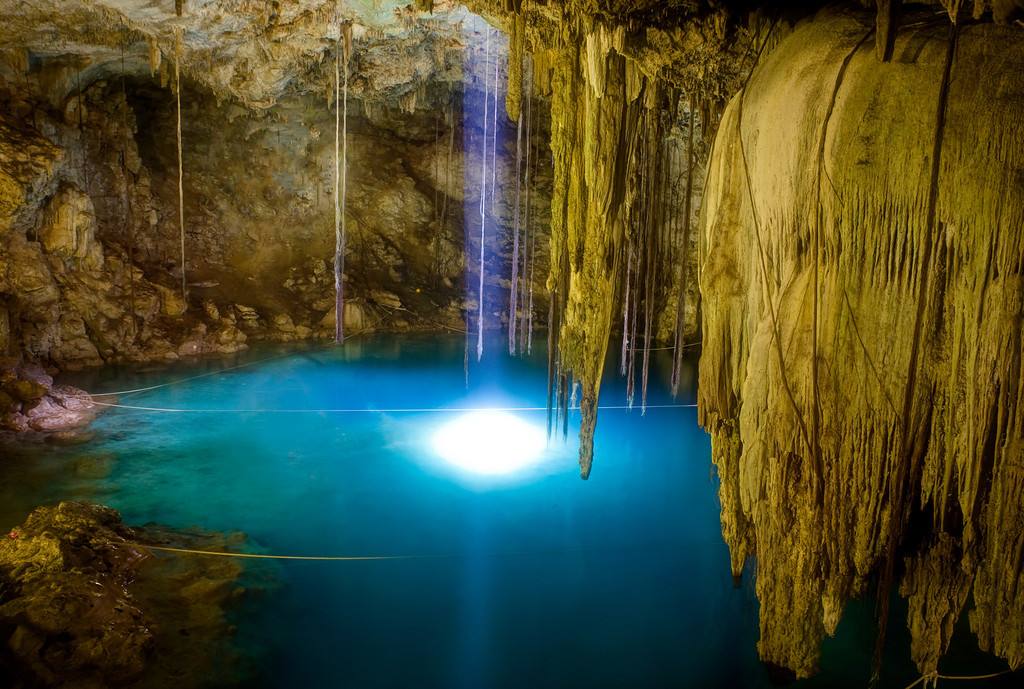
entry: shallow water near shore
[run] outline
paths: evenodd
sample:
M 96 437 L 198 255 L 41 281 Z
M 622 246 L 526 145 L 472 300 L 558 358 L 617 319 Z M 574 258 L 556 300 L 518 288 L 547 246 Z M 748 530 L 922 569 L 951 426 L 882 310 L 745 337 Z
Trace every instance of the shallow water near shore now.
M 233 613 L 237 646 L 247 658 L 245 686 L 456 687 L 770 687 L 773 676 L 756 658 L 757 608 L 752 571 L 735 587 L 722 537 L 708 438 L 696 422 L 695 395 L 695 360 L 688 363 L 686 390 L 674 401 L 667 390 L 668 358 L 656 353 L 647 411 L 610 408 L 600 411 L 593 473 L 588 481 L 579 480 L 572 421 L 567 443 L 559 437 L 539 448 L 522 444 L 526 435 L 545 432 L 545 359 L 541 351 L 524 360 L 506 357 L 496 337 L 479 365 L 472 361 L 467 389 L 461 337 L 393 336 L 352 340 L 343 347 L 261 348 L 236 357 L 150 369 L 108 368 L 66 378 L 94 393 L 163 386 L 122 396 L 94 425 L 94 440 L 71 448 L 25 444 L 0 464 L 0 518 L 14 526 L 33 506 L 71 498 L 101 502 L 121 510 L 125 523 L 246 532 L 253 552 L 307 556 L 402 556 L 398 559 L 358 561 L 277 561 L 246 564 L 249 595 Z M 825 642 L 821 675 L 796 687 L 866 687 L 874 635 L 870 602 L 851 603 L 836 637 Z M 915 679 L 901 608 L 893 614 L 884 686 L 902 687 Z M 487 418 L 483 434 L 478 416 L 456 429 L 465 461 L 452 462 L 436 444 L 439 429 L 476 409 L 512 409 Z M 980 657 L 966 631 L 959 629 L 947 670 L 998 671 L 1000 663 Z M 626 402 L 622 381 L 610 375 L 601 402 L 614 408 Z M 514 467 L 521 450 L 531 461 Z

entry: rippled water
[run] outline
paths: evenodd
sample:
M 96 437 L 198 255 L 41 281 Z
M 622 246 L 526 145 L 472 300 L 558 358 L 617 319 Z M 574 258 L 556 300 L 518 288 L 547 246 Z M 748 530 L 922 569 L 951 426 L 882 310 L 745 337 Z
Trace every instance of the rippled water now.
M 261 552 L 302 555 L 404 555 L 411 559 L 352 562 L 280 562 L 249 567 L 254 591 L 234 613 L 238 644 L 250 658 L 254 675 L 247 687 L 686 687 L 771 686 L 769 672 L 756 660 L 757 608 L 751 575 L 734 588 L 721 535 L 708 436 L 697 426 L 695 408 L 601 411 L 592 478 L 579 480 L 574 443 L 557 440 L 522 470 L 484 475 L 438 456 L 433 443 L 439 428 L 465 412 L 408 410 L 544 406 L 545 366 L 542 354 L 524 362 L 493 353 L 472 368 L 468 390 L 463 375 L 463 339 L 440 336 L 353 340 L 343 348 L 254 351 L 232 360 L 211 360 L 152 371 L 106 369 L 70 379 L 92 391 L 122 390 L 203 376 L 119 398 L 122 404 L 168 411 L 113 408 L 98 421 L 93 442 L 72 448 L 24 447 L 0 464 L 0 518 L 18 524 L 33 505 L 64 499 L 89 499 L 117 507 L 127 523 L 244 531 Z M 822 675 L 798 686 L 865 687 L 873 638 L 870 605 L 854 603 L 825 649 Z M 887 683 L 901 687 L 915 678 L 902 625 L 894 621 Z M 521 427 L 511 438 L 500 427 L 484 429 L 482 466 L 523 439 Z M 666 390 L 667 360 L 656 357 L 651 404 L 673 404 Z M 622 384 L 610 377 L 601 402 L 615 406 L 625 401 Z M 954 661 L 978 667 L 968 639 L 954 648 Z M 517 420 L 544 429 L 544 411 L 518 411 Z M 693 367 L 689 387 L 678 403 L 693 402 Z

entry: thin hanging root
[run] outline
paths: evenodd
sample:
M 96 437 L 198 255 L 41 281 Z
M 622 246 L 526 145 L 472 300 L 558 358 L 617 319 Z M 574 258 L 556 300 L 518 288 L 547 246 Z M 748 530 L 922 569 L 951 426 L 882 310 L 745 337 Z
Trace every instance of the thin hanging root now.
M 83 108 L 85 95 L 81 83 L 81 72 L 79 69 L 76 73 L 76 81 L 78 93 L 77 108 L 78 130 L 78 137 L 81 150 L 81 166 L 85 190 L 87 194 L 89 187 L 88 148 L 87 143 L 85 139 L 83 117 Z
M 549 296 L 548 332 L 547 339 L 548 346 L 547 355 L 547 396 L 546 400 L 547 412 L 547 433 L 549 440 L 553 430 L 553 401 L 557 363 L 558 336 L 560 325 L 559 319 L 560 313 L 558 306 L 558 291 L 552 291 Z
M 651 334 L 658 273 L 657 269 L 659 257 L 660 225 L 660 218 L 657 214 L 660 198 L 659 153 L 660 129 L 659 125 L 649 145 L 656 147 L 649 157 L 648 185 L 644 192 L 646 212 L 644 222 L 645 254 L 644 314 L 644 348 L 641 373 L 641 411 L 645 414 L 647 397 L 651 344 Z
M 532 100 L 532 76 L 527 70 L 526 79 L 526 105 L 527 111 L 526 152 L 524 208 L 523 230 L 524 236 L 523 254 L 520 281 L 520 296 L 521 310 L 519 332 L 521 353 L 529 353 L 529 337 L 527 330 L 532 303 L 528 303 L 527 289 L 532 290 L 532 276 L 529 271 L 531 234 L 530 229 L 531 214 L 530 203 L 530 181 L 532 121 L 533 117 Z
M 351 25 L 343 21 L 339 26 L 339 38 L 335 48 L 335 240 L 334 273 L 336 298 L 335 303 L 335 342 L 344 343 L 344 256 L 346 240 L 347 164 L 347 106 L 349 63 L 351 51 Z M 343 72 L 343 83 L 340 72 Z
M 496 202 L 496 181 L 497 159 L 496 154 L 498 121 L 497 117 L 498 109 L 498 97 L 499 69 L 500 59 L 498 54 L 494 54 L 494 61 L 493 105 L 492 110 L 492 143 L 491 190 L 491 208 L 493 212 Z
M 536 266 L 536 231 L 530 233 L 531 237 L 530 260 L 529 293 L 529 301 L 527 319 L 527 343 L 526 350 L 528 354 L 532 353 L 534 303 L 535 270 Z M 539 150 L 533 156 L 534 166 L 538 166 L 539 154 Z M 532 118 L 533 106 L 531 97 L 531 104 L 530 109 Z M 529 184 L 527 184 L 527 198 L 529 198 Z M 532 66 L 531 68 L 531 95 L 532 93 Z M 529 202 L 527 202 L 527 211 L 530 209 Z M 532 214 L 528 214 L 528 219 L 532 218 Z M 529 175 L 529 168 L 527 172 Z
M 690 239 L 692 204 L 693 168 L 693 152 L 695 115 L 693 99 L 691 95 L 688 100 L 689 120 L 687 143 L 687 164 L 683 222 L 682 227 L 681 257 L 680 262 L 675 335 L 675 348 L 671 380 L 673 398 L 678 394 L 684 349 L 685 311 L 685 304 L 687 289 L 688 270 L 687 251 Z
M 490 29 L 488 26 L 486 33 L 485 61 L 483 70 L 485 91 L 484 95 L 483 132 L 483 147 L 481 181 L 480 216 L 481 225 L 480 236 L 478 309 L 478 331 L 476 352 L 478 361 L 482 360 L 483 348 L 484 295 L 486 219 L 487 177 L 487 156 L 488 112 L 489 103 L 488 98 L 487 74 L 491 51 L 490 46 Z
M 517 121 L 516 156 L 516 181 L 514 211 L 513 235 L 512 274 L 511 280 L 510 293 L 508 344 L 510 354 L 515 356 L 516 348 L 517 304 L 519 289 L 520 218 L 521 188 L 521 156 L 523 115 L 521 108 Z
M 130 319 L 133 337 L 137 335 L 138 329 L 136 314 L 136 303 L 134 269 L 135 239 L 135 230 L 131 199 L 131 189 L 128 178 L 129 172 L 127 164 L 128 144 L 130 133 L 128 122 L 128 102 L 126 94 L 124 44 L 120 45 L 121 60 L 121 74 L 120 85 L 123 104 L 122 117 L 122 123 L 125 139 L 124 148 L 121 158 L 124 187 L 125 216 L 128 228 L 128 245 L 127 254 L 129 285 Z
M 641 285 L 640 274 L 645 267 L 643 258 L 640 254 L 646 238 L 643 232 L 646 210 L 646 194 L 641 192 L 639 201 L 640 207 L 638 225 L 636 229 L 637 239 L 634 243 L 633 260 L 634 264 L 633 273 L 633 285 L 628 307 L 632 315 L 629 328 L 628 345 L 626 349 L 626 390 L 627 404 L 631 409 L 634 403 L 635 395 L 635 369 L 636 345 L 638 334 L 638 315 L 640 304 L 639 294 Z M 639 189 L 646 190 L 647 178 L 647 116 L 645 112 L 642 130 L 642 140 L 640 146 L 640 178 Z
M 562 433 L 563 441 L 567 440 L 568 436 L 569 406 L 569 376 L 563 372 L 560 376 L 560 410 L 562 426 Z
M 632 242 L 628 240 L 624 251 L 628 254 L 625 262 L 626 266 L 625 289 L 623 304 L 623 332 L 620 356 L 620 375 L 625 376 L 627 373 L 627 361 L 629 353 L 630 301 L 630 291 L 632 276 L 632 265 L 633 257 Z
M 182 49 L 182 33 L 179 27 L 175 33 L 175 56 L 174 63 L 176 106 L 176 130 L 178 173 L 178 197 L 180 248 L 181 291 L 184 308 L 188 309 L 185 244 L 185 236 L 183 190 L 183 167 L 181 117 L 181 95 L 180 64 Z
M 440 144 L 441 113 L 436 113 L 435 118 L 435 136 L 433 149 L 434 163 L 433 177 L 434 181 L 433 207 L 434 213 L 435 233 L 432 241 L 433 255 L 432 273 L 435 287 L 438 285 L 440 273 L 440 259 L 441 241 L 440 237 L 441 221 L 441 207 L 440 172 L 441 163 L 438 151 Z
M 334 76 L 334 97 L 335 123 L 334 160 L 334 223 L 335 237 L 334 276 L 336 297 L 335 302 L 335 342 L 341 342 L 343 338 L 343 325 L 344 313 L 340 285 L 341 281 L 340 276 L 339 251 L 341 239 L 341 168 L 340 155 L 341 125 L 340 101 L 341 97 L 340 88 L 341 79 L 340 72 L 340 25 L 339 28 L 339 38 L 335 45 Z
M 527 345 L 526 350 L 527 354 L 532 354 L 533 324 L 534 302 L 534 286 L 536 259 L 536 237 L 534 232 L 531 242 L 530 273 L 529 282 L 528 317 L 527 328 Z
M 451 188 L 453 159 L 455 143 L 455 125 L 454 104 L 450 92 L 448 98 L 448 113 L 447 120 L 449 128 L 449 141 L 447 155 L 444 192 L 443 197 L 442 226 L 446 228 L 449 214 L 450 204 L 450 199 L 449 192 Z

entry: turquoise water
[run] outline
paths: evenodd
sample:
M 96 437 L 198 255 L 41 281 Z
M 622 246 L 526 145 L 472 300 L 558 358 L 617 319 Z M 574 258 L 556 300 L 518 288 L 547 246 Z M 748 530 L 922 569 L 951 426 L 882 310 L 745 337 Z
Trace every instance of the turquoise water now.
M 0 517 L 17 524 L 32 505 L 63 499 L 90 499 L 121 509 L 126 522 L 246 532 L 255 551 L 298 555 L 403 555 L 411 559 L 349 562 L 280 562 L 250 566 L 252 581 L 273 584 L 245 599 L 233 614 L 238 644 L 250 659 L 252 687 L 769 687 L 772 678 L 756 658 L 757 608 L 751 575 L 734 587 L 721 534 L 708 437 L 696 424 L 696 409 L 605 410 L 600 413 L 593 474 L 587 483 L 578 478 L 574 443 L 557 440 L 524 469 L 501 475 L 480 474 L 449 464 L 432 446 L 437 430 L 463 413 L 427 411 L 337 411 L 544 406 L 545 368 L 542 352 L 525 361 L 502 356 L 496 339 L 481 365 L 473 364 L 467 389 L 463 371 L 463 339 L 442 336 L 353 340 L 342 349 L 258 350 L 230 360 L 212 360 L 151 371 L 106 369 L 70 380 L 97 393 L 198 378 L 119 398 L 121 404 L 186 412 L 112 409 L 97 422 L 93 442 L 72 448 L 29 447 L 0 464 Z M 873 638 L 870 603 L 852 604 L 836 637 L 825 644 L 822 675 L 798 687 L 865 687 Z M 906 634 L 895 618 L 887 685 L 904 686 L 916 677 L 909 665 Z M 668 360 L 656 357 L 650 403 L 673 404 L 666 388 Z M 520 441 L 496 430 L 483 439 L 482 456 Z M 602 403 L 620 405 L 625 397 L 620 381 L 609 378 Z M 522 411 L 514 416 L 542 430 L 544 411 Z M 684 373 L 690 384 L 677 403 L 693 402 L 694 361 Z M 968 649 L 966 665 L 979 667 Z

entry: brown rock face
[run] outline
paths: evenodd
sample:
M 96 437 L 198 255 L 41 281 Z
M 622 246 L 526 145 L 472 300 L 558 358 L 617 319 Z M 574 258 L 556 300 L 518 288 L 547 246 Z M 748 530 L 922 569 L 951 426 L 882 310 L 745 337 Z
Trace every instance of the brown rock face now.
M 934 672 L 969 596 L 975 603 L 969 619 L 981 645 L 1019 667 L 1024 663 L 1024 582 L 1020 557 L 1024 542 L 1024 400 L 1021 396 L 1022 320 L 1024 313 L 1024 139 L 1018 134 L 1024 105 L 1024 48 L 1016 28 L 927 25 L 899 32 L 890 64 L 876 61 L 866 22 L 830 12 L 801 24 L 766 57 L 725 113 L 714 147 L 702 231 L 701 279 L 704 349 L 700 367 L 700 419 L 710 432 L 721 484 L 722 524 L 737 575 L 749 556 L 756 558 L 762 657 L 805 676 L 815 671 L 822 637 L 834 631 L 846 600 L 861 594 L 874 574 L 885 584 L 902 577 L 901 591 L 909 598 L 913 657 L 922 672 Z M 907 542 L 909 522 L 928 526 L 923 543 Z
M 127 528 L 116 511 L 97 505 L 65 502 L 53 507 L 39 507 L 0 540 L 0 667 L 7 687 L 101 687 L 126 685 L 149 687 L 198 687 L 215 680 L 231 683 L 238 668 L 231 664 L 225 608 L 236 595 L 240 567 L 230 559 L 155 558 L 137 543 L 160 543 L 192 548 L 221 549 L 228 541 L 237 546 L 239 538 L 200 533 L 180 534 L 157 527 Z
M 19 364 L 7 361 L 0 361 L 0 430 L 20 432 L 31 430 L 41 432 L 63 434 L 70 440 L 75 436 L 75 432 L 89 424 L 100 411 L 86 392 L 70 386 L 53 384 L 53 379 L 37 366 Z
M 482 83 L 462 83 L 462 40 L 483 41 L 461 25 L 464 9 L 436 2 L 430 16 L 395 3 L 348 3 L 339 18 L 333 2 L 299 2 L 266 16 L 208 2 L 188 9 L 181 18 L 131 2 L 101 5 L 83 0 L 58 11 L 52 4 L 12 7 L 12 25 L 0 28 L 0 104 L 0 339 L 0 351 L 71 368 L 127 360 L 158 360 L 241 349 L 258 340 L 288 341 L 332 336 L 334 319 L 334 138 L 333 59 L 339 21 L 354 21 L 347 125 L 347 235 L 344 278 L 346 331 L 463 328 L 465 249 L 464 205 L 477 203 L 463 191 L 466 170 L 479 164 L 480 121 L 463 122 L 462 98 Z M 511 146 L 500 144 L 496 159 L 501 186 L 487 235 L 488 291 L 497 293 L 507 272 L 514 178 Z M 532 185 L 535 227 L 544 227 L 551 168 L 536 161 Z M 182 107 L 184 230 L 179 227 L 175 91 L 180 91 Z M 536 278 L 538 286 L 546 272 L 547 241 L 540 237 Z M 494 297 L 487 327 L 500 327 L 505 306 Z M 184 75 L 180 90 L 166 66 L 178 59 Z M 547 126 L 538 118 L 534 139 L 542 141 Z M 172 24 L 185 29 L 179 51 Z M 69 40 L 56 49 L 53 31 Z M 182 259 L 188 295 L 182 294 Z

